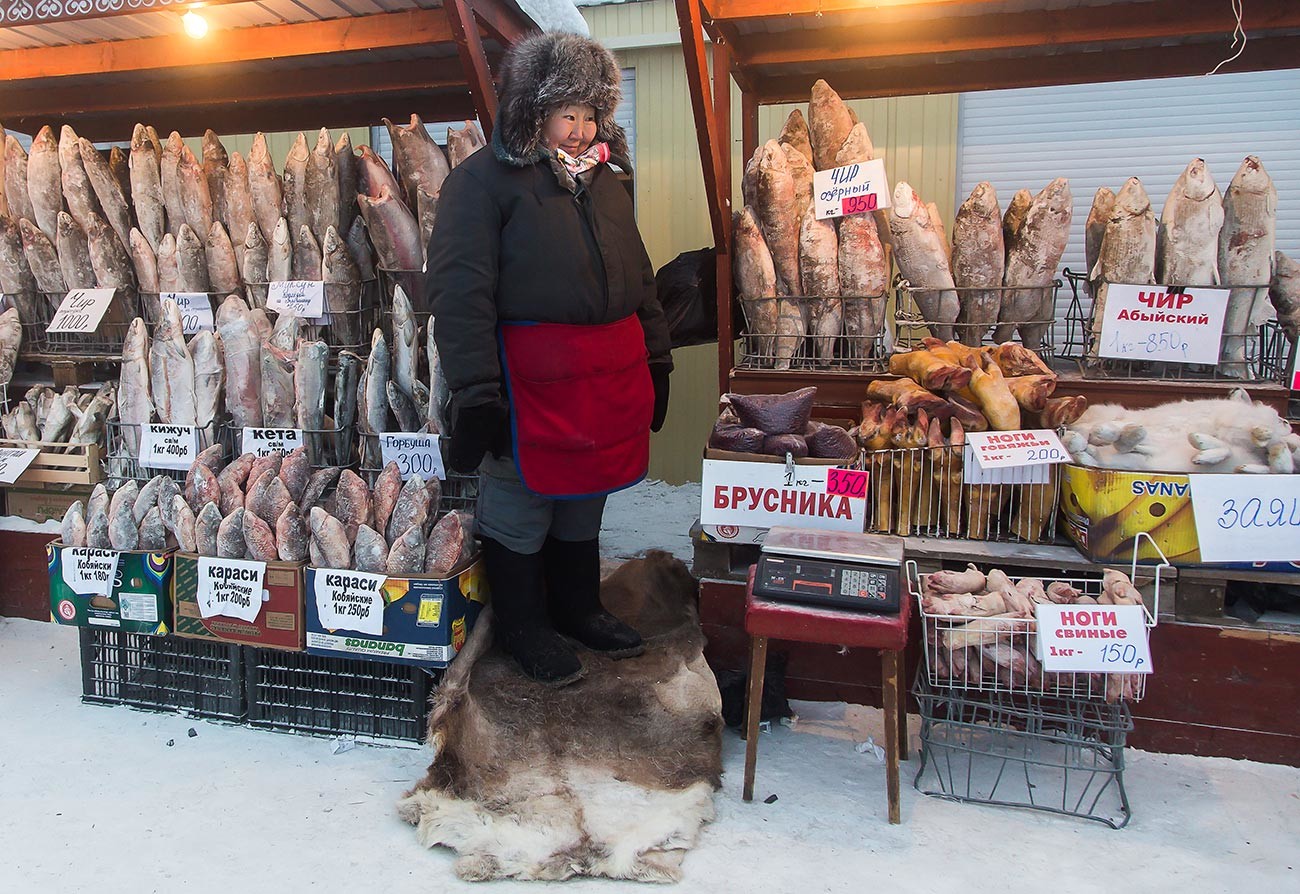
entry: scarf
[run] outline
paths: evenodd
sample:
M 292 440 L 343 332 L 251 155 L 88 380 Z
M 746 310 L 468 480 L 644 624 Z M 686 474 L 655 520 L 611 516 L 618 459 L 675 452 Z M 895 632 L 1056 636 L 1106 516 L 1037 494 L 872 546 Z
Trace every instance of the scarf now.
M 593 144 L 585 151 L 576 157 L 570 155 L 560 148 L 556 148 L 555 153 L 557 158 L 572 177 L 576 179 L 579 175 L 593 168 L 603 162 L 607 162 L 610 157 L 609 143 L 599 142 Z

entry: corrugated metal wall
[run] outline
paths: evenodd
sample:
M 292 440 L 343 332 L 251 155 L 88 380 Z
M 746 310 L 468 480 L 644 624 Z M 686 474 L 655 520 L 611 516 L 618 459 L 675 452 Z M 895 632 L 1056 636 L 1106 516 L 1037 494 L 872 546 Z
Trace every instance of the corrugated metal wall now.
M 677 44 L 639 49 L 615 49 L 621 65 L 636 69 L 637 111 L 637 221 L 652 260 L 657 268 L 683 252 L 713 245 L 681 46 Z M 955 95 L 853 102 L 855 109 L 868 128 L 893 182 L 896 177 L 907 179 L 928 199 L 937 202 L 948 221 L 953 211 L 957 101 Z M 707 345 L 676 350 L 669 418 L 664 430 L 653 439 L 650 475 L 672 483 L 699 480 L 701 452 L 716 415 L 717 346 Z M 650 0 L 581 8 L 595 38 L 611 41 L 680 33 L 672 0 Z M 765 107 L 760 112 L 760 139 L 775 138 L 793 105 Z M 733 84 L 733 160 L 735 201 L 739 201 L 739 177 L 743 169 L 740 144 L 739 91 Z

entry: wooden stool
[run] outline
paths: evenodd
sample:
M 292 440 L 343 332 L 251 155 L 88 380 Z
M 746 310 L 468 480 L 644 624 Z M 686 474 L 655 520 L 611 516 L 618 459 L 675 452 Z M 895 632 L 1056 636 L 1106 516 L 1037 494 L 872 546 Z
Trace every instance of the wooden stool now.
M 744 627 L 750 638 L 750 672 L 748 681 L 746 723 L 746 754 L 743 799 L 752 802 L 762 693 L 769 639 L 876 649 L 882 650 L 883 708 L 886 730 L 887 780 L 889 823 L 901 823 L 899 761 L 907 759 L 906 691 L 902 683 L 905 650 L 912 607 L 910 596 L 904 586 L 898 615 L 878 615 L 764 600 L 753 596 L 754 568 L 750 568 Z

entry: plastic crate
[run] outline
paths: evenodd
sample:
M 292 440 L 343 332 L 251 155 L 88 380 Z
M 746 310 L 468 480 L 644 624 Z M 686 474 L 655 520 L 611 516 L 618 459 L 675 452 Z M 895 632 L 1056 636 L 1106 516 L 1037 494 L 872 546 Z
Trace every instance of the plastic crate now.
M 423 741 L 429 698 L 434 676 L 423 668 L 358 659 L 346 659 L 245 647 L 244 652 L 248 723 L 252 727 L 318 735 L 348 735 L 365 740 Z
M 243 671 L 239 645 L 146 635 L 99 627 L 80 629 L 80 647 L 83 683 L 83 702 L 114 705 L 123 704 L 147 710 L 180 712 L 194 716 L 239 721 L 245 714 Z

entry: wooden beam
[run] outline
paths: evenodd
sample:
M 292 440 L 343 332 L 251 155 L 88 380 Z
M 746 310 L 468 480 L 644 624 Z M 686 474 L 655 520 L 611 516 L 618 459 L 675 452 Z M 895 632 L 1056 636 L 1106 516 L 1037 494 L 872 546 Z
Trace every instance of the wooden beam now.
M 1021 49 L 1050 45 L 1091 44 L 1231 34 L 1235 23 L 1229 8 L 1219 0 L 1155 0 L 1151 2 L 1115 4 L 1104 8 L 1082 7 L 937 19 L 920 28 L 914 22 L 858 24 L 743 35 L 735 50 L 743 66 L 764 66 L 796 63 L 883 59 L 906 56 L 932 56 L 973 51 Z M 1246 6 L 1243 25 L 1253 38 L 1271 30 L 1300 28 L 1300 3 Z
M 440 9 L 415 9 L 399 12 L 333 20 L 214 31 L 200 42 L 181 35 L 0 51 L 0 71 L 9 82 L 26 79 L 162 69 L 443 43 L 453 39 L 447 18 Z
M 483 29 L 495 40 L 505 46 L 509 46 L 539 31 L 539 27 L 510 0 L 469 0 L 470 7 Z
M 726 246 L 726 233 L 722 210 L 724 206 L 720 178 L 718 127 L 709 87 L 709 70 L 703 37 L 700 0 L 675 0 L 685 62 L 688 86 L 691 98 L 711 225 L 716 246 Z
M 717 271 L 717 285 L 716 306 L 719 337 L 719 387 L 721 388 L 734 361 L 731 349 L 734 324 L 732 317 L 731 253 L 732 239 L 732 120 L 731 85 L 732 54 L 727 42 L 715 42 L 712 49 L 713 109 L 717 128 L 716 139 L 723 238 L 715 243 Z M 725 373 L 721 363 L 724 357 L 724 340 L 727 348 Z
M 705 0 L 705 17 L 718 21 L 738 22 L 768 18 L 829 18 L 840 14 L 869 13 L 876 17 L 934 17 L 944 15 L 956 7 L 975 7 L 989 5 L 1005 6 L 1005 0 Z
M 174 12 L 179 18 L 185 7 L 170 0 L 136 0 L 131 4 L 119 3 L 115 6 L 108 6 L 102 3 L 86 4 L 90 8 L 67 12 L 68 6 L 61 3 L 49 6 L 49 12 L 40 12 L 43 4 L 19 3 L 14 0 L 3 0 L 0 4 L 0 28 L 46 25 L 61 22 L 77 22 L 124 15 L 136 15 L 157 12 Z M 248 1 L 244 0 L 203 0 L 201 6 L 208 7 Z
M 757 97 L 753 91 L 744 91 L 741 96 L 742 150 L 742 165 L 749 162 L 759 145 L 759 105 Z
M 486 138 L 490 141 L 497 114 L 497 94 L 476 20 L 467 0 L 443 0 L 447 21 L 457 49 L 469 86 L 476 114 Z
M 132 79 L 131 84 L 68 84 L 66 79 L 55 79 L 50 86 L 24 84 L 12 87 L 0 81 L 0 108 L 5 110 L 6 118 L 74 115 L 136 110 L 137 115 L 150 115 L 158 109 L 220 106 L 233 103 L 248 106 L 298 99 L 305 101 L 336 96 L 361 97 L 378 94 L 422 92 L 465 86 L 465 77 L 457 59 L 450 57 L 435 60 L 421 59 L 289 70 L 273 73 L 233 70 L 190 75 L 186 70 L 178 70 L 172 78 L 143 81 Z
M 141 109 L 49 117 L 45 115 L 6 119 L 6 127 L 17 132 L 34 132 L 47 123 L 56 129 L 63 123 L 71 124 L 79 134 L 93 141 L 128 141 L 134 124 L 143 114 L 161 132 L 177 131 L 185 136 L 200 136 L 207 127 L 228 134 L 262 131 L 271 132 L 371 126 L 384 117 L 402 121 L 415 112 L 425 120 L 461 120 L 474 117 L 474 107 L 468 90 L 390 93 L 357 97 L 339 96 L 307 101 L 299 99 L 257 105 L 229 104 L 207 107 L 172 108 L 154 111 Z
M 1226 46 L 1216 42 L 1089 52 L 972 60 L 940 64 L 902 65 L 878 69 L 832 68 L 818 73 L 832 80 L 837 91 L 844 99 L 929 94 L 1067 84 L 1107 82 L 1205 74 L 1231 53 Z M 1250 39 L 1241 57 L 1220 70 L 1224 73 L 1294 68 L 1300 55 L 1300 36 Z M 756 78 L 760 103 L 773 103 L 806 101 L 811 77 L 803 74 Z

